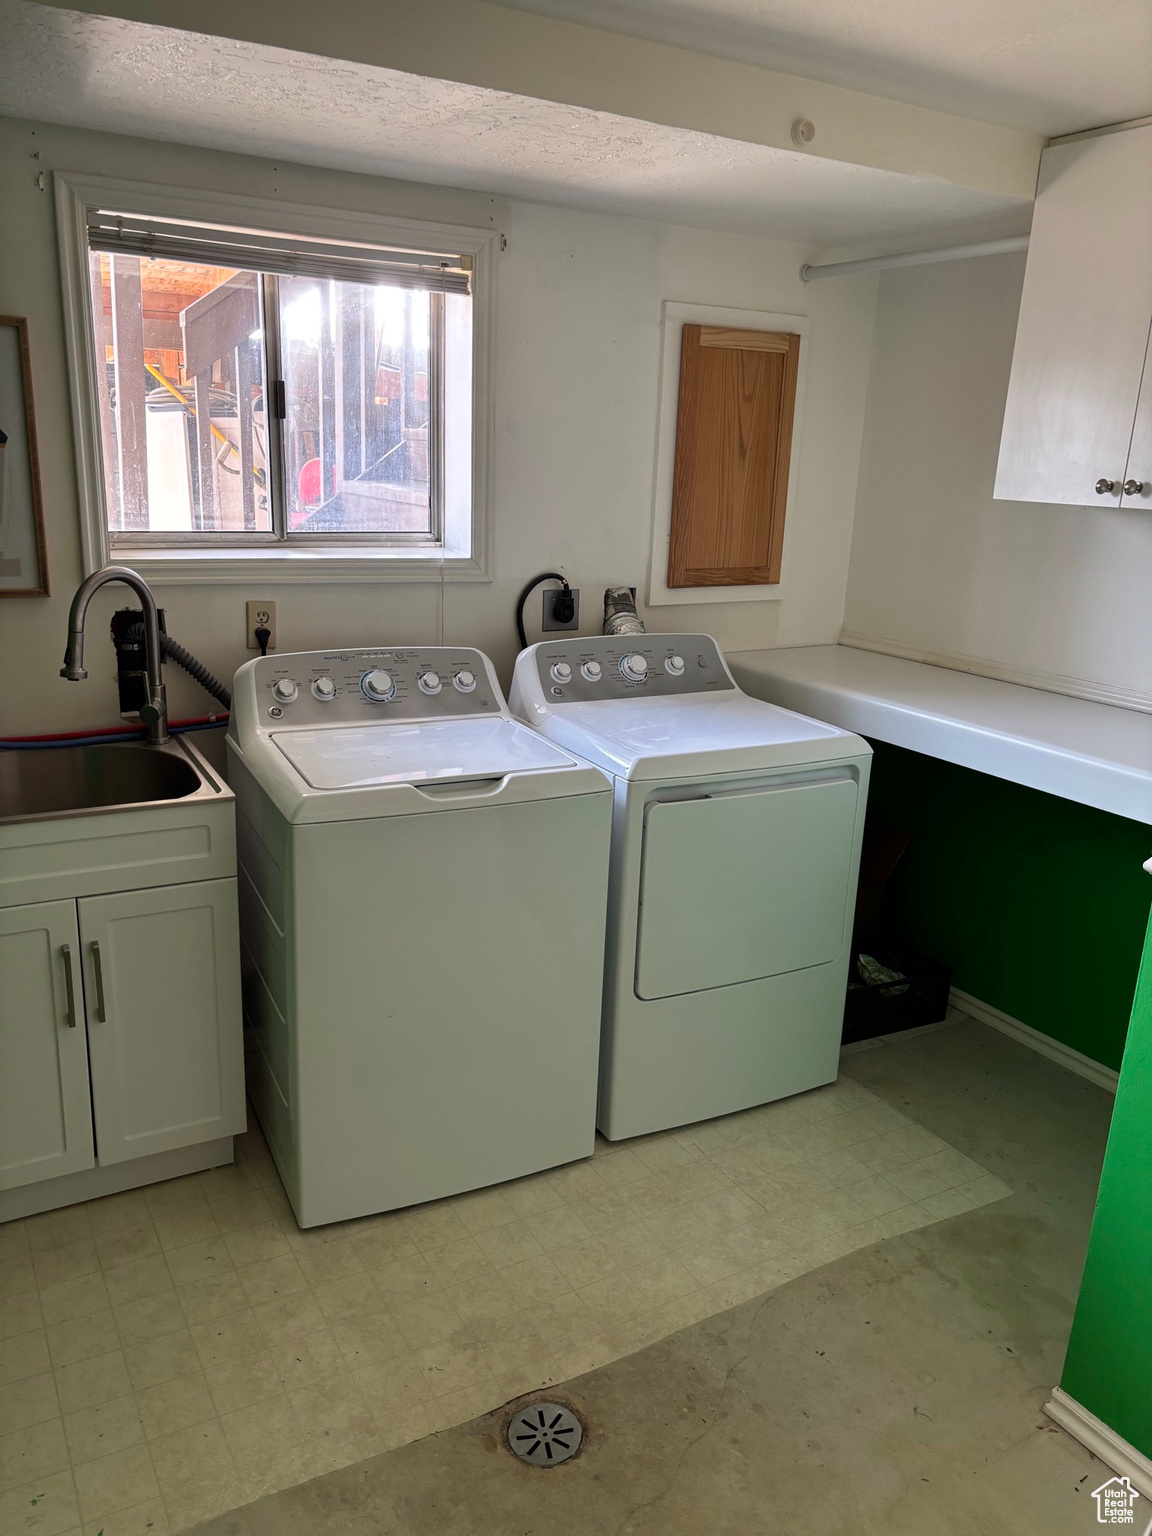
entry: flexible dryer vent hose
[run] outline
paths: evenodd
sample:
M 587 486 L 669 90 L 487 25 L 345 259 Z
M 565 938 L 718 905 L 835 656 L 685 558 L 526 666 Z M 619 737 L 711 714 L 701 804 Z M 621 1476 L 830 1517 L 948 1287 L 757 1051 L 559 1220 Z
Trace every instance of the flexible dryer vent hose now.
M 227 709 L 231 710 L 231 696 L 229 690 L 201 663 L 185 648 L 161 630 L 159 637 L 161 649 L 164 655 L 176 662 L 198 682 Z M 130 626 L 126 632 L 128 638 L 136 642 L 142 642 L 144 637 L 143 623 Z
M 603 634 L 608 635 L 639 635 L 645 633 L 645 627 L 636 610 L 635 590 L 624 586 L 607 588 L 604 595 L 604 613 Z

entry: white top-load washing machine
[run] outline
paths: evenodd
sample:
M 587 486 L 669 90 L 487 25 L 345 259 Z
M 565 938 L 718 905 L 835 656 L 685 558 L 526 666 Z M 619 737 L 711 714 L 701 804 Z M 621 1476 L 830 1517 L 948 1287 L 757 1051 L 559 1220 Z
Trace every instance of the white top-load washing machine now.
M 245 664 L 236 675 L 229 737 L 230 779 L 237 798 L 242 944 L 250 1092 L 301 1226 L 331 1222 L 453 1195 L 590 1155 L 593 1149 L 612 795 L 606 776 L 512 719 L 488 658 L 467 647 L 414 647 L 270 655 Z
M 510 700 L 513 710 L 547 738 L 598 765 L 615 778 L 615 797 L 598 1126 L 609 1139 L 618 1139 L 733 1112 L 829 1082 L 837 1070 L 870 759 L 869 745 L 855 735 L 748 697 L 737 687 L 713 639 L 698 633 L 553 640 L 527 648 L 518 658 Z

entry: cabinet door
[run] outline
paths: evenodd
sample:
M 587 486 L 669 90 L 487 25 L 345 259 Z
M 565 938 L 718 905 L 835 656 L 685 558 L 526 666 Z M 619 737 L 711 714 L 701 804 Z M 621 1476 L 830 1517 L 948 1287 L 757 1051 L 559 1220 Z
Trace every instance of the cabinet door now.
M 236 880 L 227 879 L 86 898 L 78 902 L 88 1015 L 88 1029 L 97 1151 L 102 1166 L 242 1132 L 245 1124 L 236 894 Z
M 1131 491 L 1125 490 L 1121 498 L 1121 506 L 1152 509 L 1152 329 L 1150 329 L 1142 380 L 1130 450 L 1125 471 L 1125 486 L 1132 485 Z
M 94 1164 L 89 1082 L 75 902 L 63 900 L 0 910 L 0 1188 L 8 1189 L 89 1168 Z
M 1043 153 L 994 494 L 997 498 L 1083 505 L 1119 505 L 1152 313 L 1152 200 L 1145 191 L 1152 180 L 1152 129 L 1152 125 L 1049 148 Z M 1114 492 L 1097 495 L 1097 480 L 1113 481 Z

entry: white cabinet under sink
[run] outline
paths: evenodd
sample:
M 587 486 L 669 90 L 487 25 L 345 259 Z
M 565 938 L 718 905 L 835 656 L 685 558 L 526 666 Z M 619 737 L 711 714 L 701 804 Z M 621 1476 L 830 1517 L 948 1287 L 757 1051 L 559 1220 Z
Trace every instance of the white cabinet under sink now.
M 1081 505 L 1134 506 L 1152 510 L 1152 356 L 1152 124 L 1049 147 L 1043 152 L 995 486 L 996 498 Z
M 245 1112 L 233 799 L 227 787 L 212 780 L 212 795 L 107 811 L 0 821 L 0 1221 L 232 1160 L 232 1137 L 245 1129 Z
M 232 1135 L 244 1126 L 235 879 L 219 880 L 0 909 L 0 1101 L 0 1187 L 9 1188 L 100 1165 L 104 1166 Z

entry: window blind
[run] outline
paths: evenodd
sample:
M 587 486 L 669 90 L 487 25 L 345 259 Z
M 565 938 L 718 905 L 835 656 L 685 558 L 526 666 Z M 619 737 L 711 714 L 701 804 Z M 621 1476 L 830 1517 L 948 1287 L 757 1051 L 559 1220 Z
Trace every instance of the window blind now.
M 466 295 L 471 292 L 472 257 L 456 253 L 419 251 L 359 244 L 345 244 L 273 233 L 179 223 L 91 208 L 87 212 L 88 243 L 92 250 L 138 257 L 200 263 L 280 275 L 305 276 L 364 284 L 378 284 Z

